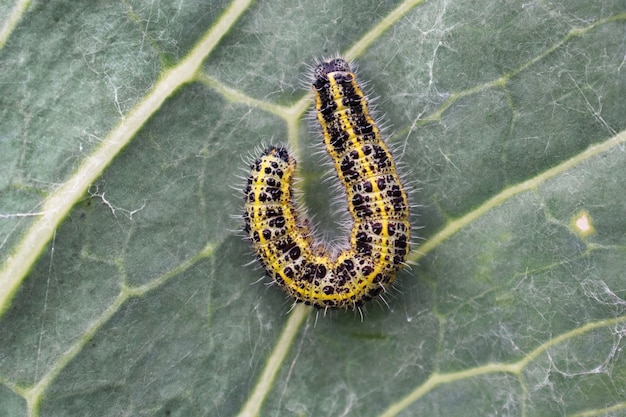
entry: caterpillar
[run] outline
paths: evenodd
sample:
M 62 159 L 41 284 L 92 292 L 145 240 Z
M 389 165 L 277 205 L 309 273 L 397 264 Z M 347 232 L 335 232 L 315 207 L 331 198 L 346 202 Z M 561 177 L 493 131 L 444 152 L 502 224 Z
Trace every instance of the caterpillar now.
M 323 309 L 343 308 L 350 309 L 360 308 L 365 302 L 378 296 L 394 281 L 395 275 L 404 265 L 410 249 L 409 207 L 406 192 L 401 182 L 393 158 L 368 110 L 368 102 L 347 61 L 339 57 L 321 62 L 314 68 L 312 86 L 315 96 L 317 119 L 321 125 L 326 149 L 334 163 L 338 179 L 344 187 L 352 223 L 349 240 L 350 246 L 334 252 L 314 239 L 309 221 L 302 216 L 294 202 L 292 186 L 297 163 L 284 146 L 270 146 L 251 165 L 244 191 L 244 231 L 262 265 L 275 282 L 297 301 Z

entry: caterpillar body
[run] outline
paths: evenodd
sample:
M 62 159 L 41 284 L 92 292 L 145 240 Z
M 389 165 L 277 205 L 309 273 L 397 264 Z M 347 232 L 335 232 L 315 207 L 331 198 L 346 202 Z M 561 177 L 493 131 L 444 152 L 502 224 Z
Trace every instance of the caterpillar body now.
M 352 219 L 349 246 L 335 253 L 314 240 L 309 222 L 298 211 L 292 195 L 292 182 L 296 169 L 296 161 L 284 147 L 270 146 L 251 165 L 244 192 L 244 230 L 258 258 L 274 281 L 296 300 L 322 309 L 337 308 L 353 309 L 376 297 L 392 283 L 396 274 L 404 265 L 410 249 L 409 207 L 406 192 L 401 182 L 391 155 L 368 109 L 368 102 L 347 61 L 339 57 L 318 64 L 314 69 L 312 87 L 314 92 L 317 118 L 322 128 L 326 150 L 333 160 L 338 178 L 345 188 L 348 206 Z

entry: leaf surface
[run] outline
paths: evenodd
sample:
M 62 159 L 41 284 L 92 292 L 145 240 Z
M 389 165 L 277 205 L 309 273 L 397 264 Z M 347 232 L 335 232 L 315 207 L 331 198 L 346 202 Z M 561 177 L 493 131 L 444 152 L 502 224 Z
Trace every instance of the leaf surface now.
M 217 2 L 83 2 L 55 0 L 43 2 L 13 1 L 0 6 L 0 262 L 0 416 L 290 416 L 626 416 L 626 365 L 623 353 L 626 324 L 626 151 L 626 9 L 623 0 L 597 2 L 427 1 Z M 341 240 L 345 202 L 336 200 L 324 178 L 329 168 L 318 130 L 306 122 L 312 103 L 307 76 L 316 59 L 339 53 L 353 59 L 386 127 L 385 134 L 411 187 L 416 244 L 410 259 L 417 264 L 399 274 L 394 288 L 363 311 L 326 313 L 291 304 L 276 286 L 267 286 L 241 233 L 241 190 L 248 161 L 269 143 L 287 143 L 299 159 L 300 188 L 309 213 L 314 214 L 320 236 Z

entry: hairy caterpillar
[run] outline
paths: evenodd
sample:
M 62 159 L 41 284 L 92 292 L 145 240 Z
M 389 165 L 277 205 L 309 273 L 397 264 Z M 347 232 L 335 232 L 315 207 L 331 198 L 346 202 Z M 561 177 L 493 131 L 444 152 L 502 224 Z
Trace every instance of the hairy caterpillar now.
M 358 308 L 365 302 L 377 296 L 393 282 L 396 273 L 405 263 L 410 247 L 409 207 L 405 190 L 401 183 L 392 157 L 369 113 L 367 101 L 347 61 L 337 58 L 317 64 L 314 70 L 312 83 L 318 120 L 322 128 L 326 149 L 334 162 L 338 178 L 345 188 L 348 206 L 353 222 L 350 234 L 350 246 L 335 254 L 314 239 L 308 222 L 298 211 L 292 199 L 292 182 L 297 163 L 284 147 L 269 146 L 252 165 L 244 192 L 244 230 L 258 258 L 274 281 L 296 300 L 320 308 Z

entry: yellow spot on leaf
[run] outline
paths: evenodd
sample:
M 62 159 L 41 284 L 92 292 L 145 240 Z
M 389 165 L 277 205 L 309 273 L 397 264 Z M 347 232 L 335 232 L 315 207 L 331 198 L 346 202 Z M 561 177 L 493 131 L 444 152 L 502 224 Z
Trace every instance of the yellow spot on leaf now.
M 591 216 L 589 214 L 586 210 L 583 210 L 577 214 L 572 220 L 574 230 L 580 235 L 584 237 L 589 235 L 595 233 L 595 230 L 592 224 Z

